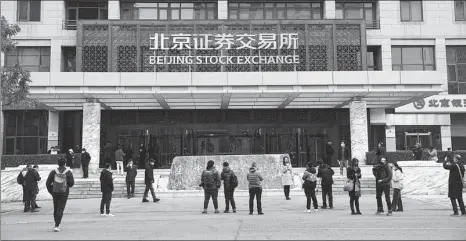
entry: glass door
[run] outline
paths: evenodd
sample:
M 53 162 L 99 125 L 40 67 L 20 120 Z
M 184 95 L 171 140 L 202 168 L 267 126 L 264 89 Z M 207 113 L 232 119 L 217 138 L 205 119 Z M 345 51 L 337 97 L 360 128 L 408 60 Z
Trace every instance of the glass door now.
M 419 143 L 423 149 L 431 146 L 432 144 L 432 139 L 431 134 L 430 132 L 424 133 L 411 133 L 405 132 L 405 149 L 408 150 L 412 150 L 415 146 L 415 145 Z

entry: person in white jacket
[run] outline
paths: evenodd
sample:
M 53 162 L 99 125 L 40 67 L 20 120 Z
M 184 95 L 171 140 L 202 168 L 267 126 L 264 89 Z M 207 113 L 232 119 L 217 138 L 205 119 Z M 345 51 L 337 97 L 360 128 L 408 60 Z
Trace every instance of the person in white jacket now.
M 395 212 L 402 212 L 403 208 L 401 196 L 401 190 L 403 187 L 403 182 L 402 184 L 403 176 L 403 171 L 401 167 L 399 167 L 397 162 L 395 162 L 392 167 L 393 175 L 394 173 L 392 180 L 393 194 L 392 207 L 392 211 Z

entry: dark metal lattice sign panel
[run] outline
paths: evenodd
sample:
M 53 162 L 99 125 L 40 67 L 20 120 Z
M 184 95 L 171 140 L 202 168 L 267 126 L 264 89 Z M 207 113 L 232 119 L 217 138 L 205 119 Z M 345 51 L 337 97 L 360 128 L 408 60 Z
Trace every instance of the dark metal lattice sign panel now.
M 366 62 L 365 29 L 364 22 L 358 20 L 344 21 L 340 20 L 300 21 L 225 21 L 216 21 L 154 22 L 150 21 L 83 21 L 78 23 L 77 70 L 84 72 L 255 72 L 278 71 L 356 71 L 365 69 Z

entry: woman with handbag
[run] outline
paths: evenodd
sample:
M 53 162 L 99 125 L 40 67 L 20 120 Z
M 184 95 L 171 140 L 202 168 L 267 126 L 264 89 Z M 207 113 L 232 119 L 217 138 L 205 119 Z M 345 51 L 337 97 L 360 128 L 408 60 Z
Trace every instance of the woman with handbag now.
M 311 212 L 310 208 L 311 200 L 312 199 L 314 210 L 316 213 L 318 210 L 318 205 L 316 195 L 316 190 L 315 192 L 317 181 L 316 170 L 313 166 L 312 168 L 312 163 L 308 162 L 307 167 L 306 165 L 306 170 L 303 175 L 302 179 L 304 182 L 302 187 L 303 187 L 307 200 L 305 213 L 306 212 Z
M 359 197 L 361 196 L 360 185 L 361 171 L 359 167 L 358 166 L 359 160 L 355 158 L 354 157 L 351 161 L 351 166 L 348 168 L 347 173 L 347 177 L 348 179 L 344 189 L 349 192 L 350 199 L 351 215 L 361 215 L 362 213 L 360 212 L 359 205 Z M 356 208 L 356 213 L 355 210 L 355 206 Z
M 282 177 L 281 175 L 282 183 L 282 184 L 284 188 L 284 192 L 286 199 L 287 200 L 291 200 L 289 196 L 290 192 L 291 185 L 293 185 L 293 180 L 292 167 L 288 156 L 286 156 L 283 158 Z
M 403 187 L 402 181 L 403 177 L 403 173 L 402 168 L 398 166 L 397 162 L 395 162 L 392 167 L 393 175 L 394 173 L 392 180 L 393 194 L 392 207 L 392 211 L 395 212 L 403 212 L 403 208 L 401 196 L 401 190 Z

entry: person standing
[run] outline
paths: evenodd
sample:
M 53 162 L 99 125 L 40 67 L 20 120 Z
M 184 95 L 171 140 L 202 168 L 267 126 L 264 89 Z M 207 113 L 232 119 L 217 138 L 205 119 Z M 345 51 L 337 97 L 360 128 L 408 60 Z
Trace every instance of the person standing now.
M 53 155 L 54 155 L 58 154 L 57 149 L 56 151 L 55 147 L 52 146 L 48 152 L 46 153 Z
M 403 182 L 402 184 L 403 176 L 403 172 L 401 166 L 400 168 L 397 162 L 394 162 L 392 168 L 393 173 L 392 184 L 393 190 L 392 211 L 395 212 L 403 212 L 403 208 L 401 196 L 401 190 L 403 187 Z
M 329 165 L 327 166 L 331 167 L 331 163 L 332 159 L 333 156 L 335 151 L 334 152 L 334 148 L 331 141 L 328 141 L 326 144 L 325 152 L 326 154 L 326 159 L 324 164 Z
M 104 164 L 113 162 L 113 154 L 114 152 L 112 143 L 109 140 L 106 145 L 104 147 Z
M 31 208 L 26 205 L 27 200 L 28 202 L 26 188 L 26 184 L 24 180 L 24 176 L 25 177 L 27 173 L 30 168 L 30 166 L 31 165 L 27 164 L 18 175 L 17 179 L 17 183 L 21 185 L 22 186 L 23 194 L 23 200 L 22 198 L 24 205 L 24 212 L 29 212 Z
M 322 179 L 321 180 L 322 194 L 323 204 L 322 209 L 326 209 L 327 207 L 327 197 L 328 195 L 329 204 L 329 208 L 333 210 L 333 197 L 332 190 L 334 170 L 327 164 L 322 164 L 318 171 L 317 177 Z
M 376 192 L 377 206 L 377 210 L 376 214 L 383 214 L 384 212 L 382 201 L 382 194 L 384 193 L 388 211 L 387 216 L 392 216 L 392 209 L 390 197 L 390 185 L 392 178 L 392 173 L 385 158 L 382 158 L 379 164 L 372 168 L 373 174 L 376 179 Z
M 210 160 L 207 163 L 207 165 L 206 170 L 203 171 L 201 177 L 201 181 L 200 188 L 201 186 L 204 190 L 204 205 L 203 214 L 207 214 L 207 210 L 210 199 L 211 197 L 212 199 L 215 210 L 215 213 L 219 213 L 218 208 L 218 189 L 220 188 L 221 184 L 221 179 L 218 172 L 215 168 L 214 163 L 214 161 Z
M 355 158 L 354 157 L 351 161 L 351 166 L 348 168 L 347 173 L 347 178 L 352 181 L 352 190 L 349 190 L 350 202 L 351 211 L 351 215 L 361 215 L 359 203 L 359 198 L 361 195 L 361 189 L 360 178 L 362 177 L 360 167 L 359 169 L 358 163 L 359 165 L 359 160 Z M 356 207 L 356 211 L 355 213 L 355 209 Z
M 386 150 L 384 146 L 384 143 L 383 142 L 379 142 L 378 145 L 376 153 L 377 159 L 377 163 L 380 162 L 380 161 L 384 156 L 385 158 Z
M 137 166 L 133 165 L 133 161 L 130 159 L 128 164 L 125 169 L 126 175 L 127 194 L 127 198 L 129 199 L 134 196 L 135 183 L 135 179 L 137 175 Z
M 145 147 L 144 144 L 142 144 L 140 145 L 139 154 L 139 165 L 140 167 L 144 167 L 146 163 L 146 152 L 147 152 Z
M 263 181 L 263 178 L 257 168 L 257 165 L 254 161 L 251 166 L 247 175 L 247 179 L 249 183 L 248 185 L 249 189 L 249 215 L 253 215 L 254 207 L 254 200 L 256 196 L 258 215 L 263 215 L 261 199 L 262 191 L 261 181 Z
M 33 168 L 29 165 L 28 166 L 27 172 L 24 176 L 23 182 L 25 187 L 25 192 L 26 196 L 25 201 L 25 205 L 24 210 L 30 210 L 30 212 L 37 212 L 36 207 L 36 202 L 35 204 L 38 188 L 38 183 L 41 179 L 41 178 L 38 172 Z
M 429 160 L 431 161 L 438 162 L 437 150 L 436 149 L 434 146 L 430 146 L 429 151 L 428 149 Z
M 54 231 L 59 233 L 60 229 L 59 226 L 60 226 L 68 197 L 69 193 L 69 188 L 74 187 L 74 178 L 72 173 L 69 169 L 65 167 L 66 161 L 65 159 L 58 159 L 58 168 L 51 171 L 46 181 L 46 185 L 48 192 L 52 195 L 53 199 L 54 212 L 53 212 L 55 224 Z
M 89 164 L 91 160 L 91 156 L 90 155 L 86 150 L 84 147 L 82 150 L 81 161 L 81 163 L 83 171 L 83 178 L 88 178 L 88 170 Z
M 413 150 L 413 154 L 415 158 L 415 160 L 422 160 L 422 151 L 423 153 L 422 147 L 420 143 L 417 143 L 414 148 Z
M 157 198 L 156 197 L 155 192 L 153 186 L 154 180 L 154 176 L 153 172 L 155 161 L 154 159 L 150 159 L 149 163 L 146 165 L 145 174 L 145 189 L 142 202 L 149 202 L 149 200 L 147 200 L 149 189 L 152 195 L 153 201 L 153 202 L 157 202 L 161 200 Z
M 39 167 L 37 164 L 33 166 L 33 169 L 37 171 L 38 174 L 39 170 Z M 35 208 L 38 209 L 41 207 L 39 206 L 38 206 L 36 198 L 34 201 L 35 204 Z M 39 193 L 39 188 L 37 185 L 36 194 L 37 196 Z M 40 175 L 39 176 L 40 178 Z
M 124 168 L 123 165 L 125 154 L 122 149 L 121 145 L 119 145 L 117 151 L 115 153 L 115 158 L 117 166 L 117 170 L 118 174 L 123 175 Z
M 283 157 L 283 164 L 281 176 L 282 185 L 284 188 L 284 192 L 286 199 L 287 200 L 291 200 L 290 196 L 289 198 L 291 185 L 293 185 L 293 178 L 292 167 L 288 156 L 284 156 L 286 157 Z
M 450 198 L 453 210 L 452 216 L 459 216 L 457 202 L 458 201 L 462 215 L 466 215 L 465 205 L 464 205 L 462 189 L 463 190 L 465 169 L 464 164 L 460 163 L 461 155 L 455 155 L 454 157 L 451 152 L 447 154 L 447 160 L 443 164 L 444 169 L 449 170 L 448 191 L 448 197 Z
M 314 210 L 316 213 L 318 210 L 318 204 L 315 192 L 315 189 L 317 185 L 317 172 L 310 162 L 309 161 L 306 167 L 306 170 L 303 175 L 302 180 L 304 181 L 303 186 L 305 194 L 307 199 L 306 206 L 306 212 L 311 212 L 310 208 L 311 200 L 312 199 Z
M 114 189 L 113 180 L 111 169 L 111 164 L 106 162 L 105 166 L 105 170 L 104 168 L 101 173 L 100 178 L 102 197 L 100 205 L 100 212 L 101 216 L 108 216 L 113 217 L 114 215 L 110 213 L 110 206 L 112 197 L 112 193 Z M 105 207 L 105 213 L 104 210 L 104 205 Z
M 223 170 L 221 174 L 221 178 L 224 182 L 224 186 L 225 206 L 226 204 L 224 213 L 229 213 L 229 209 L 230 203 L 234 214 L 235 212 L 236 214 L 236 207 L 234 197 L 234 191 L 235 189 L 238 185 L 238 181 L 237 177 L 233 171 L 229 167 L 229 163 L 224 161 L 223 166 Z
M 73 150 L 72 149 L 68 149 L 70 150 L 66 153 L 66 160 L 67 164 L 66 164 L 68 167 L 73 168 L 74 158 L 73 154 L 74 154 Z
M 339 150 L 339 154 L 338 161 L 340 168 L 340 174 L 343 178 L 344 174 L 343 170 L 345 169 L 345 172 L 347 172 L 348 162 L 349 157 L 349 153 L 348 146 L 347 148 L 344 141 L 342 141 Z

